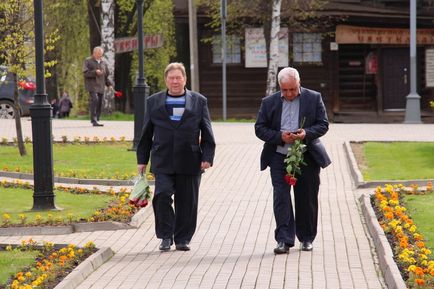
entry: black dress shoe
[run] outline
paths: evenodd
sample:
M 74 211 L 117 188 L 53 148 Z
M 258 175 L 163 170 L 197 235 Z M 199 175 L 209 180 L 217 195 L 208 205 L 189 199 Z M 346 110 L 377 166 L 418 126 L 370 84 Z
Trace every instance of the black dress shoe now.
M 94 121 L 93 126 L 103 126 L 105 125 L 95 122 Z
M 172 244 L 172 240 L 170 239 L 163 239 L 159 247 L 159 250 L 162 251 L 169 251 Z
M 187 242 L 181 242 L 177 244 L 176 245 L 176 250 L 181 251 L 188 251 L 190 250 L 189 243 Z
M 289 248 L 291 247 L 283 242 L 278 242 L 277 246 L 274 250 L 274 253 L 277 254 L 288 254 L 289 252 Z
M 305 251 L 312 251 L 313 247 L 312 242 L 308 241 L 304 241 L 303 243 L 302 241 L 302 250 Z

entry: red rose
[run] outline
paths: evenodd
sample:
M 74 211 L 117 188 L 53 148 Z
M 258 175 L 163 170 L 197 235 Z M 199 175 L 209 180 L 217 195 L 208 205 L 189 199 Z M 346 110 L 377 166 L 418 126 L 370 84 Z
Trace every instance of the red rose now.
M 286 182 L 290 185 L 292 185 L 292 186 L 296 184 L 297 180 L 297 179 L 292 176 L 293 175 L 286 174 L 284 178 Z
M 148 204 L 148 200 L 146 199 L 144 199 L 138 202 L 138 206 L 144 208 L 142 207 L 146 207 Z

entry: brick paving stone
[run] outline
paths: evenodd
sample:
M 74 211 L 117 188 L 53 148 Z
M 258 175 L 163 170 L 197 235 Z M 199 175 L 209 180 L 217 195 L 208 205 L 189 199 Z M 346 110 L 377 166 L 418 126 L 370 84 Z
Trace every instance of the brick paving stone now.
M 150 211 L 141 227 L 135 230 L 87 232 L 53 236 L 33 236 L 33 239 L 82 245 L 89 241 L 95 242 L 98 247 L 111 247 L 116 254 L 87 278 L 78 288 L 161 288 L 177 289 L 181 288 L 253 288 L 264 289 L 271 288 L 318 289 L 329 288 L 374 289 L 385 288 L 384 281 L 379 272 L 377 258 L 360 212 L 358 197 L 367 191 L 355 189 L 343 145 L 344 141 L 382 140 L 407 140 L 434 141 L 434 125 L 430 124 L 331 124 L 329 133 L 322 138 L 333 161 L 332 165 L 321 172 L 320 202 L 318 235 L 312 252 L 302 252 L 298 241 L 288 255 L 274 256 L 274 219 L 272 209 L 272 188 L 268 170 L 264 172 L 259 172 L 259 159 L 262 143 L 255 137 L 252 123 L 213 123 L 217 144 L 216 156 L 214 166 L 203 175 L 199 203 L 197 231 L 191 243 L 191 252 L 172 251 L 165 253 L 158 252 L 159 240 L 155 239 L 152 207 L 146 207 Z M 106 121 L 104 127 L 93 128 L 88 121 L 57 120 L 52 121 L 54 140 L 60 140 L 65 135 L 71 140 L 77 137 L 119 138 L 123 137 L 131 141 L 133 137 L 133 122 Z M 11 140 L 15 135 L 13 123 L 8 120 L 1 120 L 0 136 Z M 0 243 L 17 243 L 32 236 L 1 236 Z M 31 121 L 22 119 L 24 136 L 31 137 Z

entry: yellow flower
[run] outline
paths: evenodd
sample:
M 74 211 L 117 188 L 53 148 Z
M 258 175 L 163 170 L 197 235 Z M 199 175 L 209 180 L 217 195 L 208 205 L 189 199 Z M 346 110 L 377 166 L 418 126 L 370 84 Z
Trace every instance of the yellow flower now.
M 423 236 L 422 235 L 418 233 L 414 233 L 413 235 L 414 239 L 418 241 L 423 240 Z
M 416 268 L 416 266 L 415 265 L 411 265 L 406 269 L 410 272 L 415 272 Z
M 395 200 L 389 200 L 389 204 L 392 206 L 396 206 L 399 205 L 399 201 Z
M 414 233 L 417 229 L 418 228 L 414 225 L 412 225 L 409 229 L 410 232 Z
M 86 243 L 84 247 L 88 249 L 91 248 L 95 248 L 95 244 L 91 241 L 87 242 L 89 243 Z
M 27 272 L 26 271 L 25 276 L 28 278 L 32 277 L 32 273 L 31 272 Z
M 13 249 L 11 245 L 7 245 L 9 246 L 6 246 L 5 250 L 6 248 L 6 251 L 12 251 Z
M 427 260 L 429 258 L 424 254 L 419 254 L 419 258 L 423 260 Z

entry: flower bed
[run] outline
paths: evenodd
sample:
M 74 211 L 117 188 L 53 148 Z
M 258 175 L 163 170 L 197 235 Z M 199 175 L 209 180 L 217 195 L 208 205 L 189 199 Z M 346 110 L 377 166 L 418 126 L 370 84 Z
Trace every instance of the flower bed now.
M 432 183 L 428 182 L 426 191 L 420 191 L 416 185 L 409 189 L 401 185 L 392 186 L 387 184 L 384 188 L 377 187 L 374 195 L 372 201 L 380 225 L 386 233 L 394 254 L 394 258 L 404 280 L 409 288 L 434 288 L 434 261 L 431 255 L 432 252 L 425 246 L 424 237 L 418 230 L 412 219 L 406 212 L 406 208 L 402 205 L 401 198 L 402 194 L 424 194 L 433 192 Z
M 24 289 L 31 288 L 53 288 L 80 263 L 92 254 L 97 251 L 94 244 L 91 241 L 81 248 L 72 244 L 56 249 L 54 244 L 49 242 L 45 242 L 41 245 L 31 239 L 21 242 L 21 245 L 14 247 L 10 245 L 3 249 L 10 251 L 15 250 L 21 251 L 36 250 L 40 252 L 34 263 L 30 267 L 24 268 L 13 276 L 4 284 L 0 284 L 0 288 Z
M 52 214 L 48 212 L 44 218 L 41 214 L 37 215 L 34 222 L 29 222 L 25 214 L 24 213 L 19 215 L 20 223 L 18 224 L 11 223 L 11 216 L 6 213 L 2 213 L 0 227 L 23 226 L 57 225 L 70 224 L 74 222 L 97 222 L 108 221 L 129 222 L 133 216 L 140 208 L 130 203 L 128 198 L 130 193 L 130 191 L 125 188 L 121 188 L 119 192 L 116 192 L 112 189 L 106 192 L 96 189 L 98 188 L 88 189 L 77 187 L 72 187 L 56 186 L 55 189 L 75 194 L 105 194 L 112 195 L 114 198 L 112 202 L 106 207 L 95 211 L 93 215 L 86 219 L 70 214 L 63 219 L 53 218 Z M 11 182 L 5 181 L 0 181 L 0 187 L 13 188 L 33 189 L 33 185 L 26 182 L 19 181 Z

